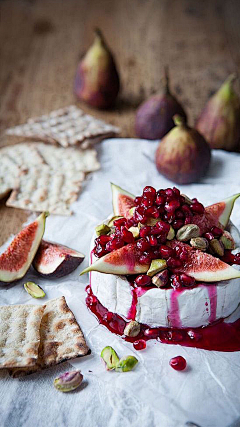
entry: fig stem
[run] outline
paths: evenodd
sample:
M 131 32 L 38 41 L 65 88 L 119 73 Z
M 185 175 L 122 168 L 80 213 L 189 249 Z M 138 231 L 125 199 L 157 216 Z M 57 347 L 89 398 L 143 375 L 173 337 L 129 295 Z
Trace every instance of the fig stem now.
M 173 120 L 176 126 L 185 126 L 185 119 L 181 116 L 177 114 L 176 113 L 173 117 Z
M 94 30 L 95 36 L 97 40 L 103 43 L 104 41 L 103 35 L 101 31 L 97 26 Z
M 165 92 L 166 94 L 170 94 L 169 83 L 169 69 L 168 65 L 165 65 L 164 70 L 164 75 L 163 80 L 165 88 Z

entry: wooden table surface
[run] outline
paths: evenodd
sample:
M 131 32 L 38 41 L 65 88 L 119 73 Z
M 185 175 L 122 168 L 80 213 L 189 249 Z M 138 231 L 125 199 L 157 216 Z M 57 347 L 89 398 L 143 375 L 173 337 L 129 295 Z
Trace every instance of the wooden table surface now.
M 0 26 L 0 145 L 10 144 L 13 140 L 4 136 L 4 128 L 26 122 L 26 118 L 43 114 L 55 109 L 75 103 L 89 113 L 121 127 L 122 131 L 121 136 L 134 138 L 134 119 L 136 108 L 148 96 L 161 90 L 161 80 L 164 66 L 168 64 L 170 69 L 171 87 L 185 107 L 189 116 L 189 123 L 192 125 L 207 99 L 230 73 L 240 71 L 240 4 L 239 0 L 110 0 L 6 0 L 0 2 L 1 19 Z M 113 111 L 102 111 L 94 110 L 77 101 L 72 90 L 75 71 L 78 61 L 92 41 L 93 35 L 92 30 L 97 26 L 102 30 L 115 56 L 121 74 L 122 88 L 117 105 Z M 5 207 L 5 199 L 0 202 L 0 245 L 12 233 L 17 233 L 28 216 L 28 212 Z

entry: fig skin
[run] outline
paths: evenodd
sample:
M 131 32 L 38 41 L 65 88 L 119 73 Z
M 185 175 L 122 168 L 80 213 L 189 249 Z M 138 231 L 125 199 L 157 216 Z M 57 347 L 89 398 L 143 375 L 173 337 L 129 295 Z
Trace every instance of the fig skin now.
M 223 149 L 229 151 L 239 151 L 240 147 L 240 99 L 233 89 L 233 83 L 236 77 L 235 75 L 230 75 L 219 89 L 210 99 L 207 103 L 196 122 L 196 128 L 205 138 L 212 148 L 219 149 Z
M 198 131 L 187 126 L 182 118 L 178 116 L 174 116 L 174 120 L 176 127 L 169 132 L 159 143 L 156 153 L 156 165 L 159 172 L 167 178 L 172 181 L 179 184 L 187 184 L 195 182 L 205 175 L 209 167 L 211 158 L 211 150 L 209 145 Z
M 187 121 L 187 117 L 183 108 L 176 98 L 171 93 L 169 87 L 169 82 L 168 69 L 165 69 L 165 86 L 164 93 L 155 95 L 149 98 L 148 100 L 141 104 L 137 111 L 135 121 L 135 130 L 136 134 L 139 138 L 152 140 L 161 139 L 174 127 L 173 115 L 178 114 Z
M 79 99 L 96 108 L 101 109 L 106 109 L 112 107 L 114 104 L 120 89 L 120 80 L 114 58 L 106 43 L 100 30 L 96 28 L 94 42 L 80 62 L 78 66 L 75 78 L 74 91 Z

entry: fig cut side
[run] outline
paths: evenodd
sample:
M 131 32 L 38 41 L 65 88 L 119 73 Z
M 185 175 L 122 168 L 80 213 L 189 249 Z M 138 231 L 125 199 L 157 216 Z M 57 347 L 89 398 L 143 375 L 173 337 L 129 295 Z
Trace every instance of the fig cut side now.
M 45 221 L 48 214 L 44 212 L 33 222 L 27 226 L 17 234 L 5 252 L 1 254 L 0 259 L 0 282 L 9 283 L 21 279 L 25 275 L 29 268 L 31 264 L 39 246 L 43 236 L 45 228 Z
M 85 256 L 81 253 L 66 246 L 42 240 L 36 255 L 33 261 L 33 266 L 38 273 L 42 276 L 52 278 L 59 278 L 67 275 L 74 271 L 82 262 Z

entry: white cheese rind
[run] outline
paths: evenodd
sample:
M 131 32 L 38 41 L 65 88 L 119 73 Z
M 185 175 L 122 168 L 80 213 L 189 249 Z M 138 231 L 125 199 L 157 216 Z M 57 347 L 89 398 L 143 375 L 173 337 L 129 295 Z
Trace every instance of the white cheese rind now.
M 205 326 L 219 319 L 230 316 L 237 308 L 240 303 L 240 278 L 219 282 L 215 285 L 200 285 L 194 288 L 177 291 L 170 289 L 153 288 L 148 290 L 142 295 L 138 297 L 135 320 L 153 327 L 175 327 L 180 328 Z M 108 310 L 127 318 L 132 305 L 132 293 L 131 286 L 125 277 L 95 272 L 91 272 L 91 284 L 93 293 Z M 231 224 L 231 233 L 239 238 L 238 230 Z M 91 243 L 91 249 L 94 245 L 94 236 Z M 239 265 L 234 267 L 240 269 Z

